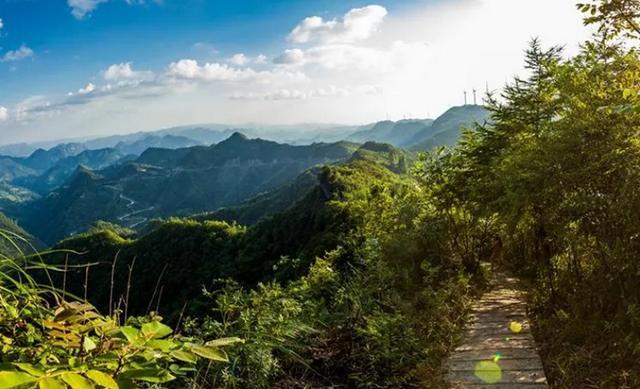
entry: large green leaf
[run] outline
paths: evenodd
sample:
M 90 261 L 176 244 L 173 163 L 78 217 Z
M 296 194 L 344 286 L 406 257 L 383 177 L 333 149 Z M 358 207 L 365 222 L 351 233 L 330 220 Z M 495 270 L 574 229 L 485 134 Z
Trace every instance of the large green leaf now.
M 39 389 L 66 389 L 66 385 L 62 382 L 55 378 L 51 377 L 43 377 L 38 381 Z
M 190 352 L 182 350 L 176 350 L 171 353 L 171 356 L 181 361 L 194 364 L 197 362 L 197 356 L 194 354 Z
M 214 347 L 195 345 L 191 347 L 191 351 L 196 354 L 204 358 L 211 360 L 224 362 L 228 362 L 228 358 L 225 352 Z
M 72 389 L 93 389 L 94 385 L 87 379 L 79 374 L 71 372 L 68 372 L 61 375 L 62 380 L 66 382 Z
M 100 371 L 95 370 L 91 370 L 86 373 L 87 376 L 97 384 L 103 387 L 110 389 L 118 389 L 118 385 L 114 379 L 110 376 Z
M 176 348 L 177 346 L 175 343 L 169 340 L 158 339 L 154 339 L 149 341 L 146 345 L 160 351 L 164 352 L 168 352 L 171 350 Z
M 28 384 L 37 381 L 38 378 L 26 373 L 20 372 L 2 371 L 0 374 L 0 388 L 5 389 L 16 388 L 22 385 Z
M 34 376 L 39 377 L 44 375 L 44 372 L 36 368 L 32 365 L 27 363 L 12 363 L 21 370 L 30 374 Z
M 140 331 L 137 329 L 133 327 L 129 326 L 124 326 L 119 329 L 129 342 L 134 342 L 139 337 Z
M 142 326 L 141 330 L 144 336 L 148 338 L 152 338 L 157 339 L 167 336 L 173 332 L 171 328 L 157 321 L 146 323 Z

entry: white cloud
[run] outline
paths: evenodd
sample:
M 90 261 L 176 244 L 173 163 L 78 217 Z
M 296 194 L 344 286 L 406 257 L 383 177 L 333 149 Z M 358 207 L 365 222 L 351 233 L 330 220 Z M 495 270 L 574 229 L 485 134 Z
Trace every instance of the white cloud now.
M 2 106 L 0 106 L 0 122 L 2 122 L 8 120 L 9 116 L 9 113 L 7 108 Z
M 331 43 L 336 42 L 351 42 L 368 39 L 379 28 L 387 14 L 387 10 L 383 7 L 378 5 L 370 5 L 365 7 L 352 9 L 344 15 L 342 21 L 335 20 L 325 21 L 321 17 L 317 16 L 307 17 L 294 28 L 289 35 L 289 40 L 296 43 L 304 43 L 316 41 Z
M 23 44 L 17 49 L 12 51 L 8 51 L 0 60 L 2 62 L 9 62 L 21 60 L 30 57 L 34 55 L 34 51 L 27 46 Z
M 71 9 L 72 15 L 77 19 L 83 19 L 98 7 L 102 3 L 109 1 L 107 0 L 68 0 L 68 5 Z
M 249 58 L 242 53 L 237 53 L 239 54 L 234 54 L 230 59 L 229 57 L 229 62 L 237 66 L 243 66 L 247 64 L 250 61 Z
M 103 78 L 108 81 L 131 80 L 144 80 L 149 79 L 153 77 L 153 73 L 148 71 L 135 71 L 132 66 L 131 61 L 126 63 L 114 64 L 111 65 L 104 71 L 102 73 Z
M 259 64 L 267 64 L 268 60 L 267 56 L 263 55 L 264 54 L 260 54 L 254 59 L 254 63 Z
M 302 72 L 293 72 L 280 70 L 268 71 L 256 71 L 250 68 L 237 68 L 231 67 L 225 64 L 215 63 L 205 63 L 201 65 L 195 60 L 189 59 L 182 59 L 169 65 L 167 74 L 171 77 L 190 80 L 211 82 L 218 81 L 234 82 L 241 81 L 248 81 L 264 83 L 270 83 L 280 81 L 301 81 L 307 78 Z
M 201 66 L 196 60 L 188 59 L 183 59 L 169 65 L 168 72 L 171 75 L 180 78 L 208 81 L 233 81 L 247 77 L 254 72 L 250 69 L 246 70 L 242 70 L 231 67 L 225 64 L 213 63 L 206 63 Z
M 4 27 L 4 23 L 2 18 L 0 18 L 0 30 Z
M 89 83 L 84 87 L 82 88 L 77 91 L 77 94 L 82 95 L 86 95 L 92 93 L 94 90 L 95 92 L 96 87 L 93 83 Z
M 305 53 L 300 49 L 287 49 L 284 53 L 279 56 L 275 58 L 273 62 L 280 65 L 300 65 L 304 63 L 305 59 Z

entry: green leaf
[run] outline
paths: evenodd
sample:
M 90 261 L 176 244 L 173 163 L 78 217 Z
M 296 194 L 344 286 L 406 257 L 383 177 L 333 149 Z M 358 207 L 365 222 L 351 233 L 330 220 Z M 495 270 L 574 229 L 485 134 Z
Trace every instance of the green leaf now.
M 5 389 L 16 388 L 22 385 L 28 384 L 37 381 L 37 378 L 29 374 L 21 372 L 2 371 L 0 374 L 0 388 Z
M 83 343 L 83 347 L 86 352 L 89 352 L 95 349 L 96 349 L 97 345 L 96 344 L 89 336 L 85 337 Z
M 225 352 L 214 347 L 195 345 L 191 347 L 191 351 L 197 355 L 210 360 L 225 362 L 228 362 L 228 358 Z
M 171 328 L 157 321 L 152 322 L 144 324 L 141 329 L 142 332 L 145 337 L 150 338 L 158 339 L 167 336 L 173 332 Z
M 168 371 L 160 369 L 136 369 L 134 370 L 128 370 L 121 374 L 121 378 L 127 380 L 136 380 L 155 383 L 162 383 L 174 380 L 175 376 L 171 375 Z
M 194 364 L 197 362 L 197 356 L 194 354 L 190 352 L 182 350 L 176 350 L 171 353 L 171 356 L 181 361 Z
M 217 347 L 221 347 L 237 343 L 244 343 L 244 340 L 236 337 L 228 337 L 226 338 L 222 338 L 210 341 L 206 343 L 206 346 Z
M 169 340 L 155 339 L 150 341 L 145 345 L 164 352 L 168 352 L 173 349 L 177 347 L 177 345 L 173 342 Z
M 66 385 L 62 382 L 54 378 L 50 377 L 44 377 L 38 381 L 39 389 L 66 389 Z
M 68 384 L 72 389 L 93 389 L 94 387 L 91 381 L 90 381 L 79 374 L 70 372 L 68 372 L 61 375 L 62 380 Z
M 99 385 L 106 388 L 111 389 L 118 389 L 118 385 L 114 379 L 110 376 L 100 371 L 94 370 L 89 370 L 86 374 L 89 378 Z
M 30 374 L 34 376 L 39 377 L 44 375 L 44 372 L 36 368 L 32 365 L 27 363 L 13 363 L 13 365 L 17 367 L 21 370 Z
M 124 326 L 119 329 L 122 333 L 130 343 L 134 342 L 139 336 L 140 332 L 139 330 L 133 327 L 128 326 Z

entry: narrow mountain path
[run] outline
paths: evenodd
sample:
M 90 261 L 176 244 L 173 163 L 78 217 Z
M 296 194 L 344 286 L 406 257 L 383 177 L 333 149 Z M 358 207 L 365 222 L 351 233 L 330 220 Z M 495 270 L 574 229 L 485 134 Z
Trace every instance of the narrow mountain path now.
M 536 389 L 548 388 L 547 382 L 541 361 L 531 332 L 522 290 L 519 286 L 518 280 L 500 271 L 491 281 L 489 289 L 472 307 L 463 342 L 452 354 L 447 362 L 448 378 L 452 388 Z

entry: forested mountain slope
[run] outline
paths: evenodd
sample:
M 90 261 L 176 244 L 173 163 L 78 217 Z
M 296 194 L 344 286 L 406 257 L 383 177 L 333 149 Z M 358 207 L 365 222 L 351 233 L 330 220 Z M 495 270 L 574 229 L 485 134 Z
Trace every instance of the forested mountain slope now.
M 437 236 L 445 239 L 444 218 L 420 211 L 420 190 L 416 182 L 400 169 L 402 152 L 389 146 L 370 143 L 364 146 L 347 162 L 319 168 L 317 182 L 302 198 L 285 210 L 267 217 L 249 228 L 222 222 L 171 218 L 138 238 L 105 226 L 61 242 L 57 247 L 87 253 L 69 257 L 69 264 L 99 263 L 88 271 L 88 295 L 91 301 L 106 309 L 111 295 L 114 304 L 125 305 L 131 314 L 157 310 L 174 320 L 188 314 L 188 331 L 197 336 L 239 336 L 247 340 L 246 347 L 236 349 L 234 368 L 211 371 L 213 380 L 233 379 L 248 387 L 268 387 L 287 384 L 320 386 L 340 383 L 356 386 L 377 382 L 389 386 L 416 385 L 420 380 L 419 363 L 425 363 L 435 370 L 451 344 L 450 329 L 460 315 L 466 280 L 460 274 L 461 264 L 449 259 L 449 245 L 435 246 L 430 243 Z M 87 275 L 81 267 L 66 276 L 75 293 L 84 293 L 81 280 Z M 245 318 L 244 324 L 233 319 L 222 326 L 220 317 Z M 114 292 L 102 286 L 111 279 L 113 265 Z M 394 332 L 392 344 L 380 336 L 390 330 Z M 47 259 L 61 265 L 67 256 Z M 439 299 L 448 299 L 447 307 L 436 304 Z M 211 293 L 201 294 L 203 286 Z M 397 358 L 406 353 L 411 358 Z
M 428 130 L 419 133 L 407 144 L 412 150 L 421 151 L 428 151 L 439 146 L 455 146 L 461 138 L 464 129 L 468 129 L 474 126 L 475 123 L 484 124 L 489 118 L 489 112 L 484 106 L 478 105 L 466 105 L 451 108 L 432 123 Z
M 80 168 L 67 184 L 43 198 L 26 207 L 21 217 L 27 229 L 47 242 L 52 243 L 72 233 L 76 233 L 86 229 L 97 220 L 112 221 L 126 226 L 135 225 L 154 217 L 186 215 L 240 203 L 260 193 L 274 189 L 288 182 L 307 169 L 313 166 L 349 158 L 356 146 L 348 143 L 318 144 L 307 146 L 292 146 L 256 139 L 252 141 L 239 133 L 218 144 L 210 147 L 198 146 L 185 149 L 151 149 L 140 157 L 144 164 L 138 161 L 112 166 L 96 172 Z

